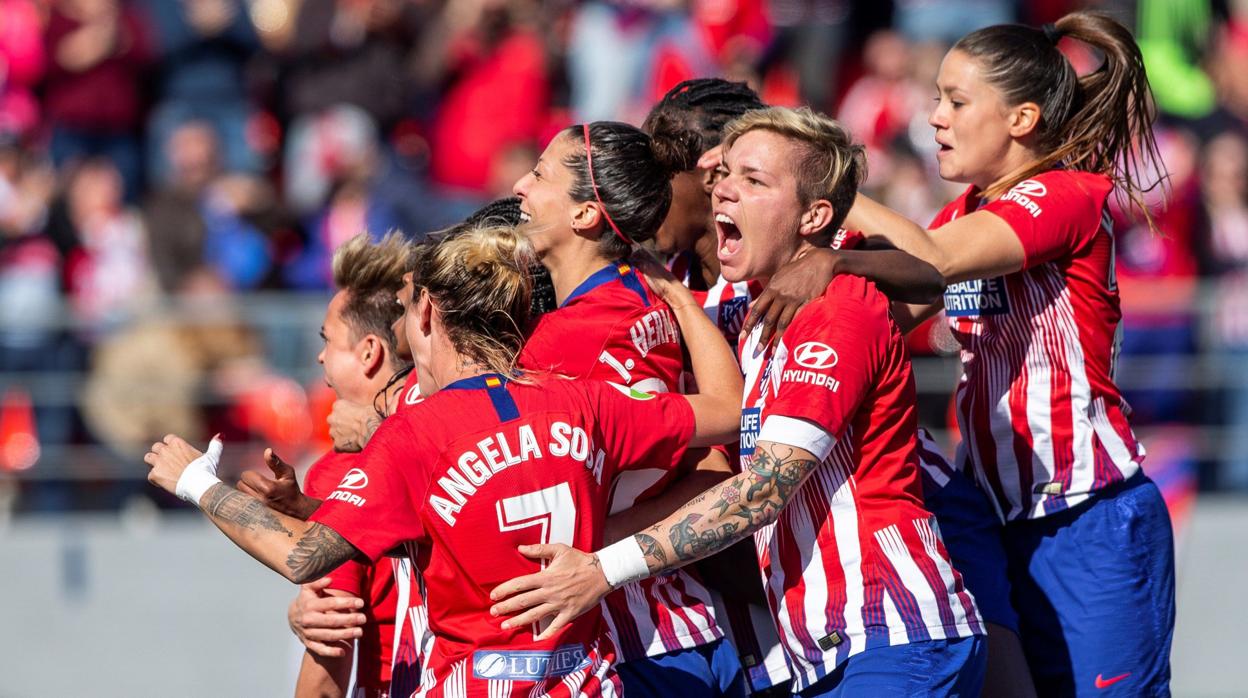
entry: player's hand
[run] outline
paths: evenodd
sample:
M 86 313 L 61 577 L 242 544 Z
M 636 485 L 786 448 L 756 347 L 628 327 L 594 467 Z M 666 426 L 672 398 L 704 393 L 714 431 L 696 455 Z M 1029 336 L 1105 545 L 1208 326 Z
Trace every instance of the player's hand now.
M 823 293 L 836 274 L 837 250 L 816 249 L 783 266 L 768 282 L 767 288 L 753 303 L 741 329 L 741 336 L 747 336 L 761 322 L 763 327 L 758 346 L 766 346 L 772 337 L 780 338 L 800 308 Z
M 292 631 L 304 646 L 314 654 L 327 657 L 345 657 L 349 642 L 362 636 L 362 627 L 367 619 L 361 611 L 365 602 L 358 597 L 329 595 L 325 591 L 331 581 L 328 576 L 319 580 L 301 586 L 298 594 L 288 609 L 288 622 Z
M 562 544 L 518 546 L 519 552 L 529 558 L 548 560 L 546 568 L 537 573 L 511 579 L 497 586 L 491 593 L 492 602 L 491 614 L 495 616 L 511 616 L 502 622 L 503 629 L 520 627 L 553 618 L 534 639 L 540 641 L 548 638 L 571 621 L 596 606 L 611 589 L 601 569 L 597 556 Z
M 370 406 L 348 401 L 343 399 L 337 399 L 333 404 L 331 412 L 328 418 L 329 433 L 336 450 L 340 452 L 360 452 L 376 430 L 380 420 L 375 410 Z
M 143 459 L 151 468 L 148 477 L 148 481 L 168 492 L 181 495 L 178 491 L 178 484 L 185 472 L 190 468 L 202 471 L 210 476 L 215 477 L 223 446 L 219 435 L 213 437 L 206 453 L 200 452 L 183 439 L 170 433 L 162 441 L 154 443 Z
M 287 464 L 271 449 L 266 449 L 264 453 L 264 461 L 275 476 L 272 480 L 255 471 L 247 471 L 243 473 L 237 486 L 240 491 L 257 499 L 270 508 L 279 512 L 305 521 L 319 507 L 320 501 L 305 495 L 301 491 L 293 468 Z
M 656 295 L 673 308 L 689 303 L 695 303 L 689 289 L 647 250 L 638 248 L 630 257 L 630 263 L 645 277 L 647 284 Z

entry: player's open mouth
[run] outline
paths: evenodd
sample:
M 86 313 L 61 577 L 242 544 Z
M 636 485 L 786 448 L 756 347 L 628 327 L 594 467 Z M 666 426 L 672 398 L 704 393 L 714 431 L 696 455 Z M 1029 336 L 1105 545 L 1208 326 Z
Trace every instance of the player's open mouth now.
M 741 232 L 733 219 L 724 213 L 716 213 L 714 219 L 718 242 L 717 251 L 717 256 L 721 262 L 735 256 L 740 250 L 742 246 Z
M 522 224 L 530 222 L 532 218 L 531 214 L 521 209 L 519 213 L 519 219 Z

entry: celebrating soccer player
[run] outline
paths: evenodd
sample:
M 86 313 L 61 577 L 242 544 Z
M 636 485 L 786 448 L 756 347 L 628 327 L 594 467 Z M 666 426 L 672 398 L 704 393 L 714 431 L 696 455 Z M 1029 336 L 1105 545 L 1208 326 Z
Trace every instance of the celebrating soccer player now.
M 347 474 L 307 523 L 272 511 L 251 497 L 226 486 L 215 475 L 217 448 L 204 455 L 172 434 L 146 454 L 152 482 L 200 506 L 214 523 L 242 548 L 293 582 L 308 582 L 360 554 L 373 561 L 412 542 L 424 578 L 433 640 L 422 677 L 424 695 L 617 695 L 612 646 L 599 615 L 549 633 L 536 626 L 503 628 L 490 616 L 488 590 L 506 578 L 537 567 L 515 551 L 523 543 L 556 542 L 593 547 L 601 542 L 610 486 L 618 469 L 673 465 L 688 444 L 708 445 L 731 438 L 736 432 L 736 402 L 741 383 L 730 351 L 707 338 L 719 332 L 695 306 L 675 310 L 686 331 L 703 340 L 692 356 L 694 373 L 709 388 L 697 396 L 653 395 L 597 381 L 571 381 L 555 376 L 516 372 L 515 362 L 530 309 L 530 246 L 514 229 L 479 229 L 427 249 L 415 267 L 418 295 L 407 309 L 406 329 L 425 399 L 383 422 L 360 456 L 361 468 Z
M 983 677 L 985 654 L 980 616 L 949 562 L 938 529 L 923 506 L 917 467 L 915 397 L 909 359 L 883 294 L 861 276 L 838 275 L 819 299 L 801 311 L 782 340 L 760 346 L 757 331 L 740 352 L 747 383 L 741 427 L 742 473 L 698 496 L 658 524 L 592 555 L 559 544 L 524 548 L 526 554 L 553 559 L 544 572 L 509 581 L 494 590 L 495 610 L 521 624 L 554 615 L 550 629 L 591 608 L 596 600 L 619 584 L 699 559 L 753 533 L 772 610 L 795 675 L 794 689 L 805 695 L 874 695 L 977 694 Z M 779 267 L 812 247 L 828 245 L 850 205 L 865 169 L 862 151 L 836 123 L 806 110 L 771 109 L 749 113 L 729 125 L 725 138 L 727 174 L 714 188 L 718 258 L 725 278 L 767 280 Z M 680 306 L 682 289 L 674 289 L 673 307 Z
M 667 211 L 671 197 L 670 172 L 654 151 L 651 139 L 635 127 L 620 123 L 598 122 L 570 127 L 552 139 L 533 171 L 515 183 L 528 233 L 554 284 L 558 308 L 542 317 L 527 340 L 519 363 L 524 367 L 587 379 L 612 380 L 646 392 L 679 390 L 683 365 L 680 328 L 666 303 L 654 294 L 627 258 L 634 244 L 653 238 Z M 660 580 L 646 580 L 609 596 L 603 605 L 621 657 L 620 676 L 629 695 L 661 697 L 688 689 L 691 680 L 701 683 L 700 696 L 740 696 L 745 688 L 740 663 L 718 624 L 709 593 L 693 571 L 679 571 Z M 720 452 L 697 451 L 686 455 L 685 462 L 672 472 L 662 463 L 643 471 L 622 473 L 613 488 L 608 536 L 613 541 L 663 517 L 694 494 L 730 476 L 728 462 Z
M 956 392 L 961 436 L 959 459 L 988 494 L 999 518 L 1026 656 L 1040 695 L 1160 695 L 1168 692 L 1170 647 L 1175 613 L 1173 536 L 1165 504 L 1156 486 L 1140 471 L 1144 453 L 1128 423 L 1129 410 L 1112 378 L 1121 313 L 1115 275 L 1115 240 L 1106 203 L 1113 190 L 1138 203 L 1140 165 L 1158 162 L 1151 129 L 1152 102 L 1140 52 L 1128 30 L 1106 16 L 1076 12 L 1042 29 L 1007 24 L 978 30 L 959 40 L 946 56 L 937 75 L 938 100 L 929 120 L 936 132 L 940 176 L 969 185 L 963 195 L 944 208 L 926 230 L 863 196 L 853 205 L 848 224 L 932 262 L 951 283 L 942 303 L 950 328 L 961 345 L 964 376 Z M 1080 77 L 1056 44 L 1064 37 L 1087 44 L 1104 57 L 1098 69 Z M 916 319 L 935 312 L 936 306 L 911 309 Z M 802 262 L 819 265 L 818 254 Z

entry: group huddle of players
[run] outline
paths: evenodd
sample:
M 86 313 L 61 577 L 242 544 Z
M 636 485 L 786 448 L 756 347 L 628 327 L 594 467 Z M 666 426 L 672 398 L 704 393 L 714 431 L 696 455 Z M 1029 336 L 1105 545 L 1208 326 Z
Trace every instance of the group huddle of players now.
M 924 227 L 859 194 L 868 162 L 839 123 L 807 109 L 768 108 L 745 84 L 698 78 L 672 88 L 639 128 L 611 121 L 572 126 L 559 133 L 507 198 L 419 244 L 362 234 L 337 250 L 319 360 L 338 398 L 329 422 L 336 448 L 310 467 L 301 490 L 290 467 L 268 451 L 272 479 L 249 471 L 235 489 L 216 477 L 220 441 L 201 452 L 172 434 L 147 454 L 151 481 L 195 504 L 242 549 L 303 587 L 290 610 L 291 627 L 306 646 L 296 696 L 900 696 L 1167 695 L 1174 603 L 1172 539 L 1164 501 L 1140 468 L 1143 455 L 1112 377 L 1119 315 L 1107 199 L 1115 189 L 1133 198 L 1137 158 L 1153 154 L 1146 78 L 1131 34 L 1104 16 L 1077 12 L 1041 29 L 1006 24 L 971 32 L 942 62 L 933 114 L 941 177 L 970 186 Z M 962 445 L 951 463 L 917 423 L 915 384 L 903 335 L 942 309 L 962 349 L 964 375 L 956 393 Z M 1106 56 L 1098 71 L 1079 77 L 1056 45 L 1063 36 L 1089 43 Z

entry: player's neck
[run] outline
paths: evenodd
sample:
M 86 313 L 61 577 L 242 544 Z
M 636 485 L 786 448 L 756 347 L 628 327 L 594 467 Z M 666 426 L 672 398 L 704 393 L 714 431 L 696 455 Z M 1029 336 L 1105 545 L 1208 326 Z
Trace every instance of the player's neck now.
M 708 228 L 707 233 L 694 242 L 693 252 L 700 262 L 700 271 L 707 288 L 711 288 L 718 282 L 720 274 L 720 265 L 717 255 L 717 237 L 713 228 Z
M 611 262 L 600 254 L 596 243 L 591 246 L 585 245 L 571 245 L 561 249 L 553 249 L 547 252 L 542 261 L 550 273 L 555 292 L 557 303 L 561 305 L 581 283 L 594 273 Z

